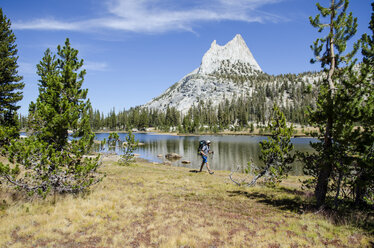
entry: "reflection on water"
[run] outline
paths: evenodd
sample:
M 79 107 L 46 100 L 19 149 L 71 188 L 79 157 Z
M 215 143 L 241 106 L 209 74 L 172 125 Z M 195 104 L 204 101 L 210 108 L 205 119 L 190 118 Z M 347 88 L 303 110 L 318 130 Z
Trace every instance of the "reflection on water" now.
M 267 138 L 262 136 L 237 136 L 233 135 L 221 136 L 183 136 L 161 135 L 146 134 L 136 133 L 134 138 L 145 144 L 134 152 L 140 154 L 140 157 L 156 162 L 161 162 L 165 161 L 164 154 L 171 153 L 176 153 L 181 155 L 182 159 L 176 161 L 172 161 L 172 165 L 186 167 L 195 169 L 199 169 L 201 164 L 201 158 L 197 153 L 198 142 L 203 139 L 212 141 L 211 149 L 215 152 L 209 156 L 209 160 L 210 165 L 213 170 L 235 170 L 239 165 L 242 169 L 247 167 L 247 163 L 252 160 L 257 165 L 262 165 L 258 158 L 259 154 L 259 142 Z M 312 151 L 309 142 L 317 140 L 310 138 L 294 138 L 292 141 L 297 151 Z M 292 175 L 302 175 L 302 168 L 300 164 L 295 162 L 293 167 Z M 97 140 L 108 139 L 109 133 L 100 133 L 95 135 Z M 109 152 L 115 152 L 121 154 L 120 148 L 111 147 Z M 191 164 L 182 164 L 181 160 L 190 160 Z M 126 134 L 120 133 L 120 139 L 124 141 Z M 159 153 L 163 155 L 163 158 L 158 157 Z

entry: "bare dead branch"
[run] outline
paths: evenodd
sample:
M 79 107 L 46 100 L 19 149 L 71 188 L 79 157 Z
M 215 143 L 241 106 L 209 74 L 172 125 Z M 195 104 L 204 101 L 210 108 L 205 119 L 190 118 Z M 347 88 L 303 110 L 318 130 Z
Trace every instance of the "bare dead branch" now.
M 230 180 L 236 184 L 236 185 L 241 186 L 241 183 L 240 183 L 236 181 L 232 178 L 232 175 L 239 170 L 239 165 L 234 173 L 233 171 L 232 171 L 229 176 Z

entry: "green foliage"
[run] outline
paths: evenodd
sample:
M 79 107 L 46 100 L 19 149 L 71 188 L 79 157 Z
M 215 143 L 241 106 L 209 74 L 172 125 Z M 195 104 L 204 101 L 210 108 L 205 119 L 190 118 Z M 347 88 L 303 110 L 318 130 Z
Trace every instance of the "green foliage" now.
M 354 44 L 352 51 L 346 53 L 347 42 L 356 33 L 357 25 L 357 19 L 352 17 L 352 13 L 347 14 L 348 0 L 341 0 L 336 2 L 332 1 L 328 9 L 316 4 L 323 17 L 328 17 L 328 24 L 323 24 L 320 20 L 320 15 L 310 19 L 313 26 L 318 28 L 319 33 L 328 28 L 327 35 L 316 41 L 312 47 L 315 57 L 312 62 L 320 62 L 322 67 L 326 69 L 326 78 L 320 85 L 319 94 L 315 110 L 310 112 L 310 120 L 313 125 L 319 128 L 320 132 L 314 136 L 319 138 L 321 142 L 310 144 L 315 149 L 314 153 L 298 154 L 304 163 L 304 173 L 313 177 L 303 183 L 308 187 L 314 187 L 318 206 L 324 205 L 326 196 L 335 194 L 334 202 L 337 209 L 339 200 L 343 197 L 349 199 L 356 198 L 356 203 L 362 202 L 364 198 L 370 197 L 370 187 L 373 187 L 373 160 L 367 156 L 374 143 L 374 138 L 372 134 L 374 130 L 373 119 L 373 79 L 368 75 L 373 75 L 369 68 L 373 68 L 370 62 L 371 38 L 365 34 L 362 39 L 363 47 L 364 63 L 359 67 L 355 66 L 356 61 L 352 61 L 353 56 L 359 48 L 359 43 Z
M 81 88 L 86 70 L 80 70 L 84 61 L 77 58 L 78 51 L 70 47 L 69 39 L 66 39 L 65 46 L 57 48 L 58 60 L 48 48 L 42 60 L 38 65 L 39 85 L 39 96 L 36 102 L 30 104 L 29 118 L 31 131 L 30 137 L 23 140 L 11 143 L 6 149 L 6 155 L 11 163 L 2 164 L 0 170 L 1 176 L 11 185 L 32 194 L 36 193 L 44 197 L 50 192 L 57 193 L 76 193 L 86 190 L 92 185 L 100 181 L 102 177 L 96 172 L 100 164 L 99 156 L 90 158 L 86 155 L 90 150 L 93 143 L 94 135 L 90 127 L 88 111 L 90 107 L 89 100 L 85 100 L 88 91 Z M 69 140 L 69 130 L 73 139 Z
M 135 135 L 130 131 L 129 131 L 125 139 L 125 141 L 123 144 L 123 155 L 121 155 L 121 158 L 119 162 L 122 165 L 129 165 L 135 161 L 133 152 L 137 149 L 138 149 L 139 144 L 138 140 L 135 140 Z
M 362 44 L 362 48 L 363 62 L 365 70 L 373 70 L 374 66 L 374 3 L 371 4 L 373 13 L 372 11 L 371 19 L 369 24 L 369 28 L 372 32 L 371 36 L 368 34 L 363 34 L 362 39 L 361 37 Z
M 14 139 L 19 136 L 19 130 L 17 126 L 12 126 L 14 127 L 8 126 L 0 126 L 0 147 L 3 148 L 7 145 L 9 145 L 13 139 L 14 141 Z
M 42 60 L 37 66 L 37 72 L 40 77 L 39 84 L 39 96 L 36 103 L 31 103 L 29 109 L 29 120 L 31 132 L 41 140 L 52 145 L 58 150 L 62 150 L 68 141 L 68 131 L 71 131 L 74 138 L 80 138 L 89 141 L 94 134 L 91 132 L 88 113 L 90 106 L 89 100 L 85 101 L 88 89 L 81 89 L 86 71 L 80 69 L 83 65 L 83 60 L 77 59 L 78 51 L 70 46 L 69 39 L 66 39 L 64 47 L 58 46 L 57 51 L 58 58 L 47 49 Z
M 372 3 L 372 13 L 369 28 L 372 34 L 364 34 L 361 39 L 363 60 L 359 73 L 351 73 L 349 78 L 346 83 L 347 86 L 346 95 L 355 101 L 347 107 L 350 111 L 349 118 L 356 123 L 360 123 L 360 127 L 352 132 L 348 137 L 350 146 L 350 152 L 352 155 L 354 163 L 353 171 L 355 172 L 352 182 L 355 201 L 358 204 L 365 203 L 373 204 L 374 200 L 374 83 L 374 8 L 374 3 Z
M 322 206 L 325 202 L 326 196 L 329 190 L 329 181 L 339 178 L 336 188 L 339 192 L 341 181 L 341 176 L 345 170 L 343 165 L 346 160 L 347 148 L 343 143 L 345 134 L 352 129 L 352 122 L 347 122 L 344 108 L 342 109 L 339 103 L 339 99 L 342 95 L 343 86 L 342 81 L 346 76 L 351 67 L 344 69 L 340 68 L 342 63 L 348 64 L 358 49 L 357 44 L 352 51 L 345 54 L 347 41 L 353 37 L 357 29 L 357 19 L 352 17 L 352 13 L 347 14 L 348 0 L 340 0 L 336 2 L 332 0 L 330 6 L 326 9 L 317 2 L 317 7 L 320 12 L 315 18 L 310 17 L 310 21 L 311 25 L 317 28 L 320 33 L 327 29 L 326 35 L 316 40 L 311 47 L 314 53 L 315 58 L 311 60 L 312 63 L 319 62 L 326 71 L 326 76 L 320 85 L 318 98 L 315 109 L 309 112 L 310 122 L 320 130 L 320 143 L 315 143 L 311 146 L 316 150 L 316 154 L 308 156 L 301 156 L 306 164 L 306 172 L 317 179 L 311 181 L 316 183 L 315 193 L 318 206 Z M 320 22 L 320 15 L 327 19 L 327 23 Z M 314 168 L 309 166 L 317 166 Z
M 261 172 L 265 174 L 265 180 L 268 185 L 273 186 L 279 183 L 288 176 L 288 172 L 292 169 L 290 165 L 294 160 L 294 155 L 291 155 L 291 151 L 293 150 L 293 144 L 291 143 L 291 139 L 293 132 L 293 126 L 287 127 L 286 120 L 284 115 L 282 111 L 274 104 L 272 117 L 269 122 L 268 127 L 271 131 L 271 136 L 268 137 L 268 139 L 260 142 L 260 147 L 261 151 L 259 159 L 264 162 L 265 166 L 265 172 Z
M 115 133 L 110 133 L 108 139 L 108 145 L 111 146 L 116 146 L 117 142 L 119 142 L 120 141 L 118 133 L 114 132 Z
M 318 28 L 318 32 L 322 33 L 326 28 L 329 32 L 323 37 L 316 40 L 311 47 L 314 53 L 315 58 L 311 60 L 311 63 L 320 62 L 322 68 L 330 67 L 333 62 L 333 66 L 337 68 L 341 62 L 346 62 L 350 61 L 357 51 L 357 49 L 355 49 L 345 55 L 342 54 L 346 51 L 347 41 L 353 37 L 357 30 L 357 18 L 353 18 L 352 13 L 347 14 L 347 9 L 349 4 L 349 0 L 332 0 L 330 6 L 326 8 L 317 3 L 316 5 L 323 17 L 328 17 L 329 23 L 324 23 L 320 21 L 320 14 L 316 14 L 315 18 L 310 17 L 310 22 L 313 27 Z M 336 54 L 330 51 L 336 49 Z
M 17 45 L 15 44 L 16 38 L 11 29 L 11 22 L 3 13 L 2 9 L 0 7 L 0 147 L 9 143 L 10 140 L 19 136 L 18 129 L 19 129 L 19 125 L 16 111 L 21 107 L 16 105 L 23 97 L 21 90 L 24 88 L 24 83 L 20 82 L 23 77 L 18 75 L 18 67 L 17 62 L 18 58 L 17 53 Z
M 86 190 L 92 185 L 100 182 L 102 178 L 97 171 L 99 164 L 99 156 L 91 158 L 83 155 L 82 151 L 85 144 L 79 140 L 75 140 L 65 146 L 63 150 L 56 150 L 53 146 L 39 140 L 35 137 L 31 137 L 20 141 L 12 143 L 7 149 L 8 153 L 7 155 L 10 163 L 4 164 L 0 163 L 0 176 L 6 179 L 9 184 L 29 194 L 37 194 L 44 197 L 50 192 L 59 193 L 77 193 Z

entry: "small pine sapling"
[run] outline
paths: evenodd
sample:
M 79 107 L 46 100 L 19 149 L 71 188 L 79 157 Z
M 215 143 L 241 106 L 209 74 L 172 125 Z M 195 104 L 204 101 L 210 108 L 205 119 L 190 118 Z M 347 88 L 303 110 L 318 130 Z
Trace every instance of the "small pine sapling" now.
M 134 152 L 139 147 L 139 143 L 138 140 L 135 140 L 135 136 L 130 130 L 125 139 L 125 141 L 123 144 L 123 154 L 120 159 L 119 162 L 121 165 L 125 165 L 127 166 L 135 162 L 134 155 L 133 151 Z
M 273 115 L 271 120 L 268 125 L 268 127 L 271 132 L 271 136 L 268 137 L 268 139 L 260 142 L 260 146 L 261 152 L 259 157 L 261 161 L 263 161 L 265 165 L 263 169 L 257 169 L 260 171 L 252 180 L 249 184 L 250 187 L 255 184 L 259 178 L 264 176 L 266 184 L 270 186 L 274 186 L 279 183 L 288 176 L 288 172 L 292 169 L 291 168 L 290 164 L 294 161 L 294 157 L 291 153 L 294 147 L 291 142 L 291 138 L 293 133 L 293 126 L 287 127 L 286 120 L 284 115 L 282 111 L 274 104 L 273 111 Z

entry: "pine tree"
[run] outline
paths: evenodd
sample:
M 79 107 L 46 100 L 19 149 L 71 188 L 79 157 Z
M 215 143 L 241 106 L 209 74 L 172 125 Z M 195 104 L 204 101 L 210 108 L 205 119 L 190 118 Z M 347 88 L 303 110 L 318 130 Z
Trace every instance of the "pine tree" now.
M 290 165 L 294 160 L 295 156 L 291 154 L 294 147 L 290 140 L 293 133 L 293 126 L 287 127 L 285 116 L 278 106 L 274 105 L 272 110 L 272 114 L 268 124 L 268 127 L 271 132 L 271 136 L 266 140 L 260 142 L 260 148 L 261 150 L 259 158 L 266 165 L 263 167 L 257 167 L 253 169 L 258 172 L 257 174 L 248 185 L 249 186 L 255 185 L 258 179 L 265 176 L 265 181 L 268 186 L 275 186 L 288 176 L 288 172 L 292 169 Z M 249 171 L 253 170 L 251 162 L 249 164 Z M 234 183 L 241 184 L 236 182 Z M 230 178 L 232 179 L 230 174 Z
M 18 67 L 17 62 L 18 58 L 17 53 L 17 45 L 15 44 L 16 38 L 11 29 L 11 22 L 3 13 L 2 9 L 0 7 L 0 146 L 8 144 L 10 139 L 14 138 L 19 136 L 19 124 L 17 120 L 17 110 L 21 107 L 16 105 L 23 97 L 21 90 L 24 88 L 24 83 L 20 82 L 23 76 L 19 76 L 17 69 Z
M 78 51 L 72 48 L 67 38 L 64 47 L 58 46 L 58 60 L 48 49 L 38 66 L 39 84 L 39 96 L 36 103 L 30 103 L 30 115 L 32 131 L 32 135 L 28 138 L 18 142 L 13 142 L 8 148 L 8 157 L 15 167 L 10 164 L 0 164 L 0 176 L 18 189 L 31 193 L 36 193 L 45 197 L 49 192 L 60 193 L 76 193 L 85 190 L 102 179 L 96 172 L 99 165 L 99 157 L 89 158 L 85 156 L 92 146 L 94 137 L 90 127 L 89 118 L 90 101 L 86 100 L 87 90 L 81 88 L 86 70 L 80 70 L 83 64 L 83 60 L 77 60 Z M 68 131 L 72 131 L 73 140 L 68 140 Z M 23 170 L 27 173 L 19 173 Z
M 369 28 L 372 32 L 371 36 L 365 33 L 362 37 L 363 46 L 362 48 L 363 62 L 366 70 L 374 70 L 374 2 L 371 4 L 372 8 L 372 12 L 371 19 L 369 24 Z M 373 77 L 372 73 L 370 77 Z
M 363 62 L 361 66 L 360 74 L 356 78 L 358 82 L 355 92 L 358 94 L 357 98 L 361 100 L 359 107 L 359 122 L 362 128 L 357 130 L 355 139 L 351 139 L 355 146 L 355 153 L 354 154 L 357 159 L 357 166 L 355 169 L 358 175 L 354 183 L 356 203 L 361 204 L 365 199 L 369 203 L 374 204 L 374 83 L 374 3 L 371 4 L 372 8 L 372 13 L 369 28 L 371 31 L 371 35 L 365 34 L 361 37 L 362 45 Z
M 348 16 L 347 11 L 349 0 L 331 0 L 330 6 L 326 8 L 317 3 L 317 7 L 320 13 L 314 19 L 310 16 L 310 23 L 321 32 L 327 28 L 327 35 L 316 40 L 311 47 L 314 52 L 315 58 L 311 60 L 312 63 L 321 62 L 321 67 L 325 69 L 327 76 L 320 86 L 320 89 L 317 104 L 317 108 L 310 113 L 312 123 L 319 128 L 324 137 L 320 137 L 321 143 L 313 145 L 319 155 L 321 163 L 315 164 L 317 167 L 317 178 L 315 192 L 317 202 L 317 206 L 322 206 L 325 202 L 326 195 L 328 191 L 328 184 L 332 173 L 337 165 L 337 161 L 334 156 L 337 150 L 342 149 L 334 141 L 338 140 L 341 133 L 336 124 L 339 123 L 341 116 L 335 111 L 340 111 L 336 107 L 336 102 L 337 92 L 339 88 L 339 78 L 342 78 L 347 71 L 340 69 L 341 63 L 348 63 L 355 53 L 356 48 L 350 53 L 343 55 L 346 49 L 346 42 L 356 33 L 357 25 L 357 19 L 353 17 L 351 12 Z M 321 23 L 320 18 L 321 13 L 323 17 L 328 19 L 328 23 Z
M 120 165 L 125 165 L 127 166 L 135 162 L 134 151 L 138 149 L 139 145 L 139 141 L 137 140 L 135 140 L 135 135 L 130 131 L 129 131 L 125 138 L 125 142 L 123 142 L 123 154 L 120 159 L 119 162 Z
M 39 139 L 53 145 L 58 150 L 62 150 L 68 141 L 68 132 L 71 131 L 74 138 L 85 136 L 83 137 L 87 138 L 92 135 L 91 129 L 86 127 L 89 123 L 88 112 L 91 105 L 88 99 L 85 101 L 88 89 L 81 89 L 86 71 L 80 69 L 83 65 L 83 60 L 77 59 L 78 51 L 70 46 L 69 39 L 66 39 L 64 47 L 58 46 L 57 51 L 58 58 L 47 49 L 42 60 L 37 66 L 37 72 L 40 77 L 39 84 L 39 96 L 36 103 L 30 103 L 29 114 L 32 129 Z

